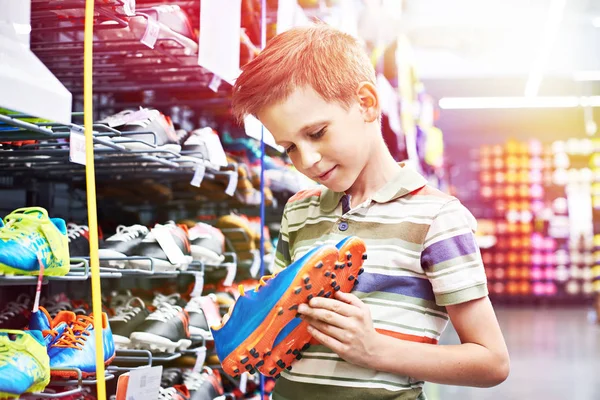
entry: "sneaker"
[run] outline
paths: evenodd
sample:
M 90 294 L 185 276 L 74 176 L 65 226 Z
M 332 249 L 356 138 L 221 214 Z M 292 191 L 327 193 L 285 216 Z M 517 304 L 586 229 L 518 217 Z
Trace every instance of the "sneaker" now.
M 139 297 L 132 297 L 125 306 L 116 308 L 115 312 L 115 316 L 111 317 L 109 321 L 113 335 L 114 344 L 117 349 L 125 349 L 130 347 L 131 342 L 129 337 L 146 319 L 150 314 L 146 307 L 144 302 Z
M 184 385 L 190 390 L 190 400 L 212 400 L 223 394 L 223 388 L 219 384 L 215 376 L 204 372 L 196 372 L 189 370 L 183 373 Z
M 40 306 L 37 312 L 32 313 L 29 323 L 28 329 L 34 331 L 41 331 L 45 343 L 48 348 L 57 341 L 66 329 L 66 328 L 74 323 L 77 317 L 75 313 L 68 311 L 61 311 L 56 317 L 52 318 L 46 309 Z
M 188 303 L 185 308 L 185 311 L 188 313 L 190 322 L 189 327 L 191 337 L 192 336 L 200 336 L 208 340 L 212 340 L 212 337 L 206 317 L 202 308 L 202 301 L 201 297 L 193 297 Z
M 298 318 L 293 318 L 279 333 L 275 339 L 270 356 L 265 358 L 264 364 L 257 369 L 265 375 L 278 377 L 284 368 L 291 369 L 291 364 L 302 357 L 301 353 L 309 348 L 312 337 L 307 330 L 308 323 Z M 345 292 L 350 292 L 358 282 L 358 277 L 363 271 L 362 265 L 366 257 L 366 248 L 364 242 L 356 237 L 347 237 L 336 244 L 339 254 L 338 261 L 330 275 L 336 285 L 333 289 Z M 333 290 L 327 290 L 323 297 L 329 297 L 333 294 Z
M 18 397 L 24 393 L 42 392 L 50 381 L 49 360 L 41 333 L 37 331 L 0 330 L 0 398 L 7 398 Z
M 133 225 L 129 227 L 121 225 L 117 227 L 116 234 L 108 238 L 101 243 L 100 242 L 99 256 L 101 266 L 125 269 L 128 265 L 127 260 L 101 260 L 104 258 L 124 258 L 131 255 L 133 250 L 139 245 L 149 232 L 147 227 L 140 225 Z
M 255 367 L 261 367 L 264 363 L 262 357 L 269 354 L 273 348 L 273 344 L 278 334 L 290 321 L 296 317 L 298 305 L 308 301 L 316 296 L 323 296 L 336 288 L 338 284 L 330 278 L 338 259 L 338 251 L 335 246 L 323 245 L 313 249 L 304 256 L 274 276 L 262 277 L 256 289 L 242 292 L 228 318 L 222 325 L 211 328 L 215 342 L 216 350 L 225 372 L 232 376 L 236 376 L 245 371 L 254 372 Z
M 4 226 L 0 228 L 0 275 L 39 275 L 40 261 L 44 266 L 44 276 L 64 276 L 70 271 L 69 253 L 66 224 L 61 218 L 49 218 L 46 210 L 38 207 L 16 209 L 4 219 Z
M 161 387 L 166 388 L 172 387 L 176 385 L 183 384 L 183 379 L 182 370 L 179 368 L 167 368 L 163 370 L 161 378 Z
M 227 166 L 228 162 L 218 134 L 214 130 L 209 127 L 202 128 L 192 131 L 188 139 L 184 143 L 182 149 L 183 153 L 190 156 L 196 156 L 201 158 L 210 162 L 210 166 L 216 169 Z
M 158 400 L 190 400 L 190 393 L 185 385 L 177 385 L 173 387 L 167 388 L 159 387 L 159 393 Z
M 226 215 L 219 218 L 217 222 L 217 228 L 221 229 L 223 233 L 230 243 L 240 260 L 247 260 L 253 258 L 253 251 L 257 250 L 255 239 L 260 236 L 252 229 L 247 217 L 235 215 Z
M 218 265 L 222 263 L 224 259 L 225 242 L 225 238 L 222 232 L 218 229 L 210 225 L 198 221 L 188 232 L 188 234 L 191 246 L 191 254 L 195 262 L 196 261 L 200 261 L 209 264 Z
M 178 226 L 173 222 L 169 222 L 164 225 L 157 224 L 132 252 L 131 256 L 141 256 L 150 258 L 150 260 L 141 259 L 129 261 L 129 268 L 158 272 L 165 272 L 179 270 L 185 270 L 189 264 L 193 261 L 190 244 L 187 233 L 182 226 Z M 156 238 L 156 229 L 166 229 L 183 255 L 183 261 L 179 263 L 172 263 Z
M 186 311 L 179 306 L 175 306 L 168 303 L 164 303 L 158 307 L 156 311 L 149 315 L 146 319 L 130 336 L 131 346 L 135 348 L 164 352 L 173 353 L 177 350 L 186 350 L 191 344 L 189 328 L 189 317 Z
M 88 226 L 81 225 L 81 226 L 74 223 L 68 223 L 67 226 L 67 234 L 68 238 L 69 252 L 71 257 L 89 257 L 90 250 L 89 241 L 89 230 Z
M 53 377 L 77 379 L 77 372 L 70 370 L 76 368 L 80 370 L 83 378 L 96 375 L 96 369 L 95 359 L 96 347 L 96 338 L 94 330 L 97 329 L 94 325 L 93 318 L 90 316 L 79 315 L 65 330 L 59 338 L 52 344 L 48 350 L 48 354 L 50 358 L 51 374 Z M 103 349 L 105 366 L 109 365 L 115 357 L 115 347 L 107 315 L 103 312 L 102 317 Z
M 0 312 L 0 329 L 21 329 L 27 325 L 30 313 L 29 309 L 30 307 L 30 299 L 28 295 L 20 294 L 16 301 L 8 303 Z

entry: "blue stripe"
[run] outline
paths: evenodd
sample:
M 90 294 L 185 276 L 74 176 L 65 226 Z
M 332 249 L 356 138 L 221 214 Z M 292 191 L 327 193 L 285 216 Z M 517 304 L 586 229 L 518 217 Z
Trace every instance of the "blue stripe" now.
M 431 283 L 427 279 L 414 277 L 402 276 L 392 276 L 365 272 L 359 278 L 359 283 L 353 290 L 365 293 L 380 292 L 392 293 L 402 295 L 418 298 L 430 301 L 435 301 L 435 297 L 433 291 Z
M 477 252 L 477 246 L 475 242 L 474 235 L 471 233 L 467 233 L 462 235 L 456 236 L 440 241 L 429 246 L 422 252 L 421 259 L 421 264 L 424 269 L 428 269 L 437 264 L 443 262 L 459 257 L 475 253 Z

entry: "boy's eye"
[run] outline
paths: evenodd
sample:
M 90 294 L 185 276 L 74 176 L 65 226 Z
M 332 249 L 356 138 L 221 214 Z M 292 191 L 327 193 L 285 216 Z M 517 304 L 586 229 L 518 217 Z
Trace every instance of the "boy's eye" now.
M 286 153 L 288 154 L 293 151 L 296 147 L 293 143 L 292 145 L 291 145 L 285 149 Z
M 320 138 L 324 135 L 326 131 L 326 127 L 323 127 L 322 129 L 317 132 L 313 134 L 309 135 L 312 139 L 318 139 Z

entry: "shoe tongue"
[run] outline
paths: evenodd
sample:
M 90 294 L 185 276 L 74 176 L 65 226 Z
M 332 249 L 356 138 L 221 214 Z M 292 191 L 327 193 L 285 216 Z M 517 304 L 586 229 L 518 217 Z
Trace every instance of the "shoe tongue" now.
M 56 316 L 53 321 L 53 326 L 55 326 L 62 322 L 65 322 L 68 326 L 77 320 L 77 316 L 74 312 L 70 311 L 60 311 Z

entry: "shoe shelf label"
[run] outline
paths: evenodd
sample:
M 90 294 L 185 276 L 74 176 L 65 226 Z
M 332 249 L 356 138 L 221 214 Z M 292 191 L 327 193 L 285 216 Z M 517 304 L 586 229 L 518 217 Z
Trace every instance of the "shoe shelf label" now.
M 249 271 L 252 277 L 257 277 L 260 271 L 261 266 L 260 251 L 258 250 L 254 250 L 252 251 L 253 255 L 253 262 L 251 266 Z
M 233 283 L 235 279 L 237 272 L 237 265 L 234 263 L 228 263 L 226 269 L 227 267 L 227 274 L 223 282 L 223 286 L 228 287 L 230 287 Z
M 196 361 L 194 366 L 193 369 L 194 372 L 201 372 L 204 366 L 204 365 L 206 358 L 207 352 L 207 348 L 204 346 L 200 346 L 196 351 Z
M 173 264 L 184 264 L 186 261 L 185 257 L 181 249 L 177 245 L 173 237 L 168 228 L 160 226 L 158 226 L 152 229 L 153 234 L 169 260 Z
M 201 164 L 196 167 L 194 175 L 191 181 L 191 185 L 196 187 L 200 187 L 204 177 L 206 169 L 206 165 Z
M 147 25 L 146 30 L 140 42 L 153 50 L 157 40 L 160 32 L 160 26 L 158 22 L 153 17 L 149 17 L 147 21 Z
M 229 176 L 229 180 L 226 190 L 225 188 L 225 193 L 230 196 L 233 196 L 237 187 L 238 183 L 238 175 L 237 171 L 228 172 Z
M 213 92 L 217 93 L 222 81 L 220 77 L 218 75 L 214 74 L 208 86 Z
M 86 165 L 86 144 L 84 132 L 83 128 L 79 126 L 72 126 L 70 130 L 69 153 L 69 160 L 74 163 L 82 165 Z
M 155 366 L 153 367 L 145 367 L 133 369 L 130 372 L 129 382 L 128 383 L 126 400 L 141 400 L 158 399 L 163 366 Z

